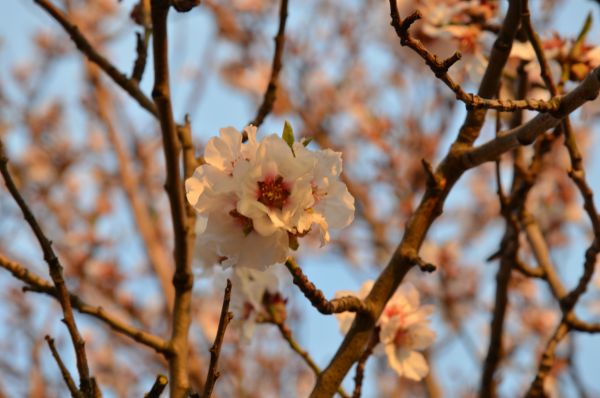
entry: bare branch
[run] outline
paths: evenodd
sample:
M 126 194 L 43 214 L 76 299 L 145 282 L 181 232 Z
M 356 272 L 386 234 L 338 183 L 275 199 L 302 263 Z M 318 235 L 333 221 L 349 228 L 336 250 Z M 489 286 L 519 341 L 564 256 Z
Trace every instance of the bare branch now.
M 374 349 L 379 342 L 379 334 L 376 328 L 365 350 L 362 354 L 357 363 L 354 380 L 355 380 L 355 387 L 353 393 L 352 398 L 360 398 L 361 394 L 363 380 L 366 363 L 368 359 L 372 354 Z
M 70 294 L 70 301 L 73 307 L 83 314 L 89 315 L 102 321 L 114 330 L 122 334 L 127 336 L 140 343 L 147 346 L 164 355 L 168 355 L 170 351 L 167 342 L 159 337 L 138 329 L 120 320 L 102 308 L 90 305 L 74 294 Z M 10 260 L 0 254 L 0 267 L 4 268 L 13 274 L 13 276 L 27 284 L 24 289 L 34 292 L 46 294 L 51 296 L 57 298 L 56 290 L 53 285 L 16 262 Z
M 175 264 L 175 273 L 173 280 L 175 295 L 172 324 L 172 334 L 170 343 L 174 353 L 169 357 L 170 393 L 172 398 L 184 398 L 189 388 L 188 366 L 189 338 L 188 333 L 191 321 L 191 306 L 193 279 L 191 264 L 195 232 L 195 226 L 186 209 L 187 203 L 185 196 L 184 186 L 180 173 L 180 147 L 173 115 L 170 93 L 168 51 L 167 17 L 170 5 L 169 0 L 151 0 L 151 12 L 153 31 L 153 53 L 155 81 L 152 96 L 155 102 L 162 133 L 166 169 L 167 175 L 165 187 L 169 199 L 175 240 L 174 248 Z
M 562 320 L 548 342 L 541 358 L 539 368 L 534 380 L 531 385 L 525 397 L 528 398 L 541 397 L 545 396 L 543 387 L 544 381 L 552 367 L 554 360 L 556 348 L 560 342 L 569 332 L 569 326 Z
M 225 332 L 230 321 L 233 317 L 233 313 L 228 311 L 231 298 L 231 293 L 232 285 L 230 280 L 228 279 L 224 294 L 223 302 L 217 331 L 214 342 L 210 350 L 210 355 L 211 357 L 209 367 L 202 397 L 205 398 L 210 398 L 216 381 L 220 375 L 217 369 L 220 352 L 222 345 Z
M 155 104 L 140 90 L 136 81 L 128 78 L 114 67 L 106 58 L 99 54 L 89 41 L 85 38 L 76 25 L 72 24 L 64 13 L 57 8 L 49 0 L 35 0 L 35 2 L 48 12 L 65 30 L 69 35 L 79 50 L 92 62 L 96 64 L 106 73 L 147 111 L 156 116 L 157 112 Z
M 463 159 L 469 169 L 489 161 L 493 161 L 499 156 L 521 145 L 527 145 L 533 143 L 538 136 L 558 125 L 562 119 L 585 103 L 596 98 L 600 89 L 600 68 L 596 68 L 590 72 L 583 82 L 570 92 L 561 98 L 561 106 L 559 111 L 554 113 L 539 114 L 529 121 L 520 126 L 505 132 L 501 132 L 498 137 L 491 140 L 486 143 L 465 152 Z
M 85 348 L 85 343 L 79 332 L 73 315 L 69 292 L 66 286 L 63 276 L 63 268 L 51 245 L 51 241 L 47 238 L 37 220 L 18 190 L 16 185 L 8 169 L 8 158 L 5 150 L 4 143 L 0 139 L 0 172 L 3 177 L 8 190 L 21 210 L 25 219 L 33 231 L 44 254 L 44 259 L 48 265 L 50 275 L 56 289 L 57 297 L 62 309 L 64 317 L 63 321 L 67 327 L 75 350 L 77 366 L 80 378 L 80 387 L 81 391 L 85 397 L 91 397 L 93 393 Z
M 285 264 L 292 276 L 294 284 L 299 287 L 302 292 L 315 308 L 320 312 L 327 315 L 335 313 L 348 312 L 357 312 L 368 313 L 368 308 L 362 300 L 355 296 L 347 296 L 335 299 L 330 301 L 325 298 L 321 290 L 317 289 L 315 285 L 309 281 L 293 258 L 289 257 Z
M 144 395 L 144 398 L 160 398 L 160 396 L 166 387 L 168 383 L 168 380 L 166 376 L 159 374 L 156 379 L 150 391 Z
M 456 52 L 447 59 L 441 60 L 435 55 L 425 48 L 421 41 L 412 37 L 408 31 L 410 27 L 414 22 L 422 17 L 420 12 L 416 11 L 403 20 L 400 19 L 396 5 L 391 8 L 391 14 L 392 20 L 391 24 L 394 28 L 402 46 L 407 46 L 417 53 L 426 63 L 437 78 L 439 79 L 455 93 L 457 99 L 465 103 L 468 108 L 473 109 L 493 109 L 505 112 L 512 112 L 516 110 L 532 110 L 540 112 L 555 112 L 560 108 L 560 103 L 555 97 L 547 101 L 531 99 L 508 100 L 500 99 L 488 99 L 481 96 L 465 92 L 463 88 L 456 82 L 452 79 L 448 73 L 449 68 L 462 58 L 460 53 Z
M 83 394 L 78 390 L 73 379 L 61 358 L 55 346 L 54 341 L 50 336 L 46 335 L 45 338 L 47 342 L 51 352 L 61 372 L 63 378 L 73 398 L 83 398 Z
M 248 123 L 260 128 L 260 126 L 266 117 L 272 110 L 276 97 L 278 76 L 282 67 L 282 59 L 285 40 L 285 28 L 288 11 L 288 0 L 281 0 L 279 16 L 279 24 L 278 31 L 274 39 L 275 43 L 275 49 L 272 64 L 271 74 L 267 88 L 264 94 L 263 101 L 258 109 L 255 117 L 252 122 Z

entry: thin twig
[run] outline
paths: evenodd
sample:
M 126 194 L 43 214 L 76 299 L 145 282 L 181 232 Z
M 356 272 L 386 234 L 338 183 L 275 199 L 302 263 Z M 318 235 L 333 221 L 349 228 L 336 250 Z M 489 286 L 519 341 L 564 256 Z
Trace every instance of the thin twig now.
M 88 304 L 76 295 L 70 293 L 70 301 L 72 306 L 81 313 L 89 315 L 100 320 L 116 331 L 131 338 L 136 341 L 153 349 L 157 352 L 167 356 L 170 353 L 168 343 L 163 339 L 157 336 L 141 330 L 127 324 L 102 308 Z M 55 287 L 49 282 L 30 271 L 20 264 L 10 260 L 0 254 L 0 267 L 4 268 L 13 274 L 13 276 L 27 284 L 24 290 L 46 294 L 58 299 Z
M 155 105 L 140 89 L 136 81 L 128 78 L 114 67 L 110 61 L 100 54 L 96 50 L 80 31 L 77 26 L 70 22 L 66 15 L 47 0 L 33 0 L 44 9 L 59 23 L 69 35 L 79 50 L 92 62 L 96 64 L 103 70 L 121 87 L 145 109 L 153 115 L 157 116 L 157 110 Z
M 63 378 L 73 398 L 82 398 L 83 394 L 78 390 L 76 385 L 73 379 L 61 358 L 55 346 L 54 341 L 49 335 L 46 335 L 45 338 L 52 354 L 61 372 Z
M 513 181 L 509 197 L 505 196 L 499 187 L 498 192 L 498 198 L 500 205 L 500 211 L 506 225 L 499 252 L 500 262 L 496 277 L 496 286 L 495 299 L 490 329 L 490 338 L 482 372 L 479 394 L 481 398 L 491 398 L 496 396 L 496 384 L 494 378 L 495 373 L 505 353 L 503 348 L 505 331 L 504 327 L 509 301 L 508 293 L 512 270 L 518 263 L 520 225 L 518 224 L 516 215 L 524 208 L 527 196 L 533 185 L 534 178 L 524 178 L 520 171 L 524 166 L 522 157 L 515 154 L 513 161 Z M 527 75 L 520 64 L 518 76 L 517 98 L 525 98 L 528 87 Z M 523 115 L 522 111 L 515 112 L 511 121 L 511 128 L 522 124 Z M 498 135 L 499 123 L 497 122 L 496 136 Z M 500 184 L 499 175 L 497 184 Z M 539 158 L 534 158 L 534 163 Z M 530 168 L 534 167 L 533 163 Z
M 360 357 L 357 363 L 354 380 L 355 380 L 355 389 L 354 387 L 352 398 L 360 398 L 361 394 L 363 380 L 366 363 L 368 359 L 372 354 L 374 349 L 379 342 L 379 333 L 378 329 L 375 329 L 367 346 L 365 350 Z
M 555 352 L 557 346 L 560 342 L 569 332 L 569 326 L 563 321 L 561 321 L 546 346 L 541 358 L 539 367 L 534 380 L 531 385 L 525 396 L 527 398 L 536 398 L 545 396 L 543 387 L 544 381 L 551 369 L 554 362 Z
M 452 79 L 448 73 L 449 68 L 462 58 L 460 53 L 456 52 L 447 59 L 441 60 L 438 57 L 427 50 L 421 41 L 412 37 L 408 31 L 411 25 L 416 21 L 423 17 L 419 11 L 414 12 L 403 20 L 401 20 L 398 11 L 397 5 L 394 3 L 391 8 L 391 24 L 394 28 L 402 46 L 407 46 L 417 53 L 424 61 L 438 79 L 439 79 L 455 93 L 457 99 L 465 103 L 469 108 L 476 109 L 493 109 L 505 112 L 511 112 L 517 110 L 532 110 L 540 112 L 554 112 L 558 110 L 560 106 L 559 98 L 552 98 L 548 101 L 531 99 L 508 100 L 500 99 L 489 99 L 475 94 L 467 93 L 457 82 Z
M 144 38 L 140 32 L 136 32 L 136 51 L 137 55 L 136 57 L 131 75 L 131 80 L 139 83 L 143 76 L 145 70 L 147 58 L 147 49 L 148 41 L 146 38 L 148 33 L 144 33 Z
M 272 110 L 276 97 L 278 76 L 282 67 L 282 59 L 285 40 L 285 28 L 288 11 L 288 0 L 281 0 L 279 16 L 279 25 L 277 33 L 274 39 L 275 47 L 272 64 L 271 73 L 268 85 L 263 97 L 263 100 L 252 122 L 248 123 L 260 128 L 260 126 L 266 117 Z
M 225 332 L 230 321 L 233 317 L 233 313 L 228 311 L 231 298 L 231 292 L 232 286 L 231 282 L 228 278 L 224 294 L 223 302 L 216 335 L 214 342 L 210 350 L 210 362 L 205 385 L 202 396 L 204 398 L 209 398 L 211 395 L 216 381 L 220 375 L 219 371 L 217 369 L 220 352 L 222 345 Z
M 77 366 L 80 378 L 80 388 L 85 397 L 93 396 L 92 386 L 85 348 L 85 343 L 79 332 L 74 318 L 70 299 L 70 295 L 65 283 L 63 276 L 63 267 L 51 246 L 51 242 L 46 236 L 34 215 L 17 188 L 11 174 L 8 169 L 8 158 L 5 150 L 4 143 L 0 139 L 0 172 L 3 177 L 8 190 L 15 201 L 21 210 L 25 219 L 31 228 L 36 237 L 44 255 L 44 259 L 48 265 L 50 276 L 55 286 L 57 297 L 62 309 L 64 317 L 63 321 L 67 327 L 75 351 Z
M 364 313 L 368 312 L 368 308 L 362 300 L 355 296 L 347 296 L 331 300 L 327 300 L 321 290 L 317 289 L 315 285 L 306 277 L 294 259 L 290 257 L 285 263 L 293 278 L 293 283 L 298 286 L 304 295 L 319 312 L 327 315 L 335 313 L 348 312 L 360 312 Z
M 468 168 L 472 168 L 489 161 L 494 161 L 498 156 L 515 148 L 521 145 L 528 145 L 534 142 L 538 136 L 558 125 L 562 119 L 585 103 L 596 98 L 600 89 L 600 68 L 596 68 L 590 72 L 586 78 L 574 89 L 562 98 L 560 111 L 552 114 L 539 114 L 535 117 L 522 125 L 516 128 L 503 132 L 499 133 L 497 138 L 492 139 L 486 143 L 472 149 L 465 151 L 463 160 Z
M 168 381 L 167 377 L 161 374 L 159 374 L 156 379 L 150 391 L 144 395 L 144 398 L 159 398 L 162 393 L 166 387 L 168 383 Z

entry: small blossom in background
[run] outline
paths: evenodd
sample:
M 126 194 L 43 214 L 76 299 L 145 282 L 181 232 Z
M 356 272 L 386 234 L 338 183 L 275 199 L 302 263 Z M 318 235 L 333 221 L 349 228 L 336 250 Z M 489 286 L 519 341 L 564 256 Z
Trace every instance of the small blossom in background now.
M 261 269 L 285 261 L 291 248 L 295 250 L 298 246 L 298 238 L 307 234 L 314 224 L 318 227 L 323 245 L 329 241 L 329 227 L 342 228 L 350 224 L 354 215 L 354 199 L 339 178 L 342 168 L 341 154 L 330 150 L 310 151 L 302 143 L 294 142 L 291 127 L 286 123 L 283 138 L 273 134 L 260 141 L 256 141 L 256 127 L 246 126 L 247 142 L 242 143 L 242 134 L 232 127 L 221 129 L 220 136 L 211 138 L 206 147 L 204 159 L 206 163 L 197 168 L 193 176 L 186 181 L 187 198 L 198 213 L 198 258 L 204 267 L 219 264 L 226 268 L 231 266 Z
M 420 306 L 419 292 L 410 284 L 403 284 L 387 303 L 377 323 L 377 330 L 380 343 L 376 352 L 385 352 L 390 366 L 399 376 L 412 380 L 419 381 L 430 371 L 424 356 L 418 351 L 424 350 L 432 344 L 436 336 L 435 332 L 430 329 L 428 317 L 433 311 L 433 305 Z M 354 314 L 347 312 L 336 315 L 343 333 L 348 331 L 354 318 Z M 357 296 L 364 300 L 373 285 L 373 281 L 367 281 L 362 286 Z M 344 291 L 336 293 L 336 297 L 342 297 L 353 293 Z
M 244 267 L 235 267 L 232 279 L 233 285 L 231 306 L 234 313 L 234 321 L 240 325 L 243 339 L 248 342 L 251 338 L 256 324 L 255 323 L 275 317 L 284 322 L 286 314 L 285 309 L 286 300 L 278 292 L 278 280 L 276 275 L 269 270 L 261 271 L 256 269 Z

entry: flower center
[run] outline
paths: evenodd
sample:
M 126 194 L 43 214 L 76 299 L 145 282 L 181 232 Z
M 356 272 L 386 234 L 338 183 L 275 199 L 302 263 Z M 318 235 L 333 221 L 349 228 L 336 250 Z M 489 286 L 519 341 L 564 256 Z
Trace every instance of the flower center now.
M 284 182 L 282 176 L 278 176 L 274 178 L 268 177 L 263 181 L 258 181 L 258 186 L 259 190 L 258 195 L 258 201 L 271 208 L 275 208 L 282 209 L 290 195 L 290 192 L 287 186 Z
M 403 328 L 400 328 L 397 332 L 394 338 L 394 345 L 397 347 L 411 347 L 413 344 L 412 338 L 410 334 L 407 329 Z

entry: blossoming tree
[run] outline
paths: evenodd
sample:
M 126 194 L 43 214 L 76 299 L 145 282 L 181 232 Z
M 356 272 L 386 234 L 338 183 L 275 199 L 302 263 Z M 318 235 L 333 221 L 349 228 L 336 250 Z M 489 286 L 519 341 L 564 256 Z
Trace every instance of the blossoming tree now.
M 1 306 L 0 396 L 72 397 L 320 397 L 591 396 L 600 394 L 593 361 L 600 353 L 598 312 L 600 278 L 594 274 L 600 249 L 600 220 L 597 209 L 600 174 L 594 131 L 598 115 L 594 101 L 600 90 L 600 47 L 595 44 L 594 2 L 447 0 L 332 1 L 246 0 L 36 0 L 2 5 L 4 52 L 0 66 L 0 170 L 6 188 L 0 192 L 0 277 L 3 299 Z

